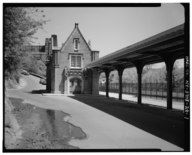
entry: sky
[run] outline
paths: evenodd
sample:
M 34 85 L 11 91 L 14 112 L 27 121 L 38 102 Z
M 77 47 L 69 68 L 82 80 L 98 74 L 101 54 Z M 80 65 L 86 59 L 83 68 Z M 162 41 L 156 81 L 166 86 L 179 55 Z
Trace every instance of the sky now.
M 45 38 L 49 37 L 53 34 L 56 34 L 58 38 L 58 44 L 60 48 L 63 42 L 64 43 L 74 28 L 75 23 L 79 23 L 79 28 L 84 37 L 87 42 L 90 40 L 92 50 L 96 50 L 100 51 L 100 57 L 102 57 L 113 52 L 149 37 L 176 26 L 184 23 L 184 10 L 183 6 L 179 4 L 169 3 L 165 3 L 158 7 L 101 7 L 103 8 L 95 7 L 53 7 L 37 8 L 44 11 L 45 19 L 49 20 L 44 26 L 42 30 L 39 30 L 35 36 L 39 39 L 36 39 L 35 44 L 43 45 L 45 42 Z

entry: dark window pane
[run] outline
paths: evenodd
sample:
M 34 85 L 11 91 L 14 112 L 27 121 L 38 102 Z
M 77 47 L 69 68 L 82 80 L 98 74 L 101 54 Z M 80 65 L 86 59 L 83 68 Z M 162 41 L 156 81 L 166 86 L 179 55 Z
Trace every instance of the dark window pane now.
M 77 56 L 77 67 L 81 67 L 81 56 Z
M 75 67 L 75 56 L 71 56 L 71 67 Z

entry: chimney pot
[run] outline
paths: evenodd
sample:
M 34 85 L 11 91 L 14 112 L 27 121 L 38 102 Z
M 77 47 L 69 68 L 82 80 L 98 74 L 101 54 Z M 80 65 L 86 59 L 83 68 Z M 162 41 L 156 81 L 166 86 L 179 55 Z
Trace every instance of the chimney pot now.
M 78 26 L 78 23 L 75 23 L 75 28 L 79 27 Z

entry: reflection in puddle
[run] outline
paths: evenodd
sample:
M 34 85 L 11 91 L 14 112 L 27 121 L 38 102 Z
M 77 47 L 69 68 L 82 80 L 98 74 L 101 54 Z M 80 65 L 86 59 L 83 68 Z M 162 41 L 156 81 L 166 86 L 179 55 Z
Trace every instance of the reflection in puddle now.
M 86 134 L 83 132 L 81 128 L 75 126 L 68 122 L 71 116 L 68 114 L 61 111 L 46 109 L 41 108 L 30 104 L 25 103 L 24 105 L 23 100 L 15 98 L 9 98 L 12 102 L 13 107 L 14 107 L 12 111 L 15 116 L 22 131 L 22 138 L 18 139 L 15 145 L 16 150 L 17 149 L 76 149 L 79 147 L 69 145 L 68 142 L 72 139 L 82 139 L 86 138 Z
M 72 138 L 78 139 L 82 139 L 86 137 L 86 135 L 82 130 L 82 129 L 73 125 L 69 123 L 64 121 L 64 117 L 69 117 L 69 114 L 63 113 L 65 112 L 50 110 L 48 109 L 44 111 L 46 111 L 43 119 L 47 129 L 50 135 L 50 140 L 63 140 L 61 139 L 70 140 Z

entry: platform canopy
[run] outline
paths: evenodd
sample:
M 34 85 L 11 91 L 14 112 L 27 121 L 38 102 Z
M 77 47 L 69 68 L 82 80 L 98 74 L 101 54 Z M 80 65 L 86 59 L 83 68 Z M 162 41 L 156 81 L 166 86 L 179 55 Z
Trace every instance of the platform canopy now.
M 141 41 L 134 44 L 121 49 L 103 57 L 85 66 L 86 68 L 95 69 L 93 68 L 101 69 L 101 70 L 106 68 L 109 69 L 113 70 L 116 66 L 119 66 L 125 68 L 134 67 L 136 62 L 141 62 L 146 65 L 147 64 L 152 64 L 160 62 L 162 62 L 164 57 L 172 55 L 178 59 L 179 58 L 183 58 L 184 56 L 184 24 L 182 24 L 158 34 Z

